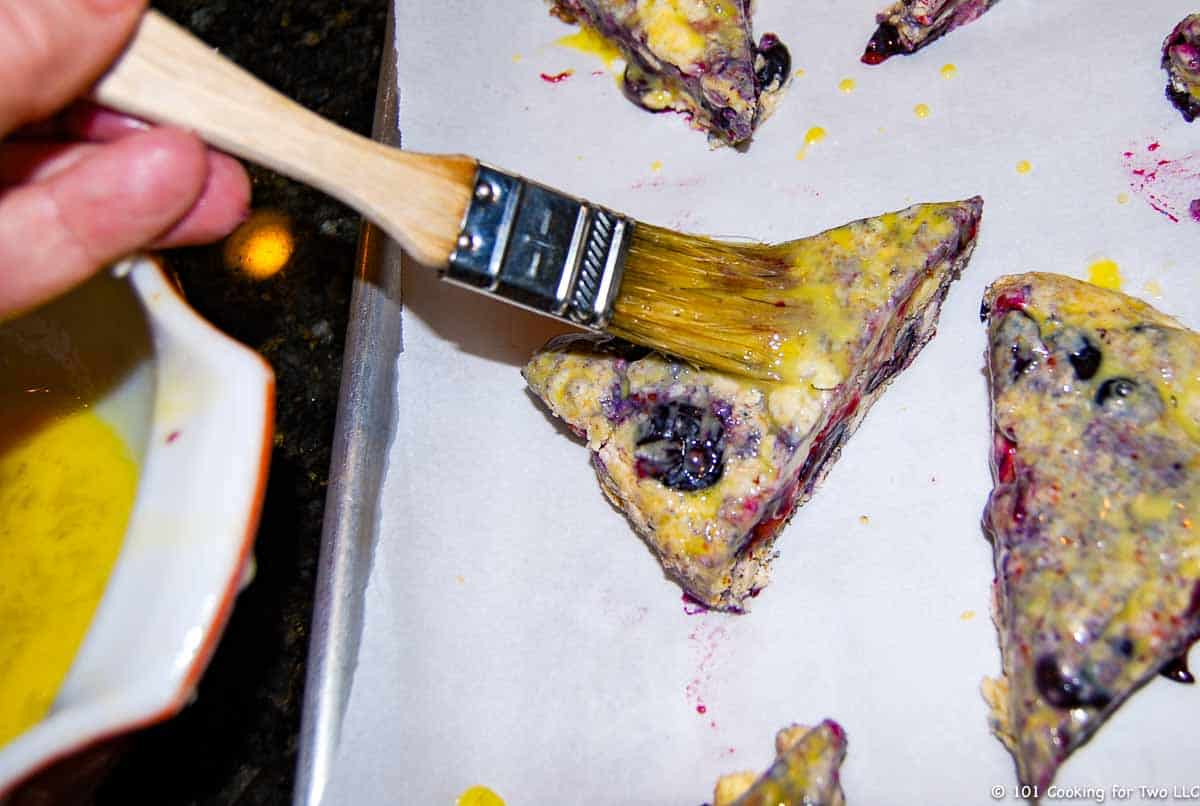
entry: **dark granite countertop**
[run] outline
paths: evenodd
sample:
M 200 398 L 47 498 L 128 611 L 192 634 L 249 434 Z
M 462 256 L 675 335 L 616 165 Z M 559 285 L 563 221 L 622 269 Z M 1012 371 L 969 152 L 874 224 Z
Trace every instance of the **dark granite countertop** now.
M 288 218 L 296 250 L 280 272 L 257 280 L 226 264 L 222 245 L 167 253 L 168 262 L 193 306 L 222 330 L 261 353 L 277 374 L 276 433 L 266 497 L 255 548 L 258 575 L 242 594 L 193 704 L 172 720 L 128 737 L 94 759 L 88 785 L 71 787 L 67 803 L 132 804 L 285 804 L 291 801 L 319 542 L 360 216 L 324 195 L 269 172 L 251 167 L 254 209 L 280 212 Z M 369 135 L 389 0 L 157 0 L 152 4 L 269 84 L 333 122 Z M 35 795 L 21 802 L 58 802 Z

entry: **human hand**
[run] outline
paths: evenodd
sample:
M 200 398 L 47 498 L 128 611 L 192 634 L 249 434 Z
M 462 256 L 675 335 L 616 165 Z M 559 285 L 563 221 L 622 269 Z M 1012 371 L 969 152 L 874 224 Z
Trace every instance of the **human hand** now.
M 84 103 L 76 103 L 116 57 L 134 29 L 148 0 L 0 0 L 0 320 L 36 305 L 76 285 L 109 262 L 143 247 L 159 248 L 203 243 L 222 238 L 246 216 L 250 193 L 248 177 L 238 161 L 206 148 L 193 134 L 167 127 L 157 127 Z

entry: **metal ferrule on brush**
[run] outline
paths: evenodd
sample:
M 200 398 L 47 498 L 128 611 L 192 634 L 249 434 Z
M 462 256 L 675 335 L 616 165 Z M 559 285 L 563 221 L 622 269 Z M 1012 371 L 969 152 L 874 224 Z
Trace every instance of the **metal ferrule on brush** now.
M 610 320 L 635 222 L 601 207 L 481 164 L 476 175 L 473 194 L 463 224 L 443 279 L 592 330 L 603 330 Z

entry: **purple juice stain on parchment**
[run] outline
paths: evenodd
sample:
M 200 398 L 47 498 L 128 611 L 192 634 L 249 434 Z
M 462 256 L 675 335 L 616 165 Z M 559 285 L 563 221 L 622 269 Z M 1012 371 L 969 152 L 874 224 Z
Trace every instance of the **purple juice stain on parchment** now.
M 683 612 L 687 615 L 691 616 L 709 612 L 709 608 L 686 592 L 682 594 L 681 600 L 683 604 Z
M 727 634 L 724 614 L 708 611 L 706 607 L 703 611 L 697 611 L 699 624 L 687 635 L 697 661 L 693 677 L 685 686 L 685 700 L 698 716 L 708 719 L 710 728 L 716 730 L 719 726 L 715 718 L 711 718 L 705 692 L 712 682 L 714 667 L 718 664 Z M 687 609 L 685 599 L 685 612 L 692 616 L 693 611 Z
M 1176 224 L 1186 217 L 1200 222 L 1200 152 L 1190 152 L 1177 157 L 1169 157 L 1161 152 L 1161 144 L 1155 140 L 1146 144 L 1134 146 L 1123 152 L 1124 166 L 1128 174 L 1129 187 L 1136 194 L 1144 199 L 1150 206 Z

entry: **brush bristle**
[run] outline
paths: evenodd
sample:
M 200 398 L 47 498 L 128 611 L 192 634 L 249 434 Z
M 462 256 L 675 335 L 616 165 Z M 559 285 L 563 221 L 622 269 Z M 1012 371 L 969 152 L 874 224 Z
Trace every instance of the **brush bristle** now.
M 649 346 L 714 369 L 774 381 L 787 380 L 781 352 L 782 333 L 795 332 L 789 325 L 799 325 L 799 312 L 785 301 L 798 282 L 791 264 L 780 245 L 727 242 L 639 223 L 634 231 L 609 332 L 628 341 Z
M 911 316 L 960 271 L 972 249 L 983 202 L 976 197 L 958 202 L 923 204 L 855 222 L 816 235 L 779 244 L 739 243 L 680 233 L 639 223 L 634 229 L 608 331 L 614 335 L 717 370 L 775 382 L 806 383 L 830 389 L 846 380 L 862 350 L 868 350 L 897 316 Z

